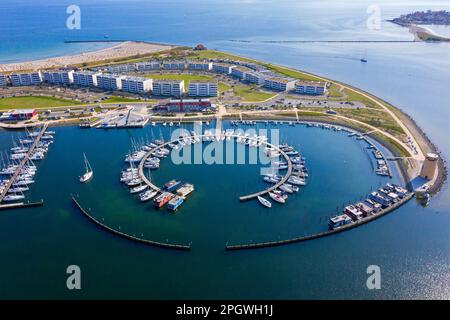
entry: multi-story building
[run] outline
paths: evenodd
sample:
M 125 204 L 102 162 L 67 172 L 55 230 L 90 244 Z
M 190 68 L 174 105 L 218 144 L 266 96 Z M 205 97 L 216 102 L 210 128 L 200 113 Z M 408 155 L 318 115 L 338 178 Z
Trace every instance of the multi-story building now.
M 147 62 L 142 62 L 136 63 L 136 70 L 140 72 L 147 71 L 151 71 L 160 70 L 161 66 L 161 63 L 158 61 L 149 61 Z
M 11 74 L 10 77 L 11 82 L 13 86 L 22 86 L 37 85 L 41 83 L 43 79 L 42 80 L 42 75 L 40 71 L 35 71 L 37 72 L 25 73 L 21 73 Z
M 205 81 L 191 81 L 190 83 L 189 81 L 188 91 L 188 95 L 191 97 L 216 97 L 218 94 L 218 84 L 217 82 Z
M 56 84 L 69 85 L 73 83 L 74 79 L 73 80 L 73 75 L 74 71 L 72 70 L 54 70 L 52 71 L 45 71 L 43 74 L 44 81 L 51 84 Z
M 188 69 L 192 71 L 208 71 L 212 70 L 212 62 L 204 61 L 190 61 L 188 65 Z
M 224 63 L 213 63 L 212 68 L 213 71 L 217 73 L 226 74 L 231 74 L 233 69 L 237 66 Z
M 75 71 L 73 74 L 73 83 L 78 86 L 83 86 L 92 87 L 97 86 L 97 77 L 102 74 L 100 72 L 86 71 Z
M 153 95 L 158 96 L 168 96 L 179 97 L 183 96 L 184 92 L 184 81 L 182 80 L 154 80 L 153 83 Z
M 232 69 L 231 74 L 232 76 L 241 80 L 244 80 L 246 76 L 246 74 L 252 71 L 252 70 L 246 67 L 240 66 Z
M 109 73 L 125 73 L 132 72 L 136 71 L 136 64 L 129 63 L 131 64 L 121 64 L 108 66 L 107 70 L 108 70 Z
M 288 91 L 294 89 L 296 81 L 291 79 L 284 78 L 278 77 L 272 77 L 267 79 L 266 79 L 264 83 L 264 87 L 265 87 L 272 90 L 279 91 Z
M 263 85 L 267 77 L 264 74 L 256 72 L 249 72 L 245 74 L 245 81 L 247 81 L 247 82 L 259 85 Z
M 3 87 L 7 85 L 7 77 L 3 74 L 0 73 L 0 87 Z
M 152 89 L 153 80 L 148 78 L 136 77 L 127 76 L 121 79 L 121 86 L 123 91 L 134 93 L 138 93 L 140 94 L 151 91 Z
M 117 74 L 102 74 L 97 76 L 97 86 L 102 89 L 110 91 L 121 90 L 122 88 L 122 81 L 125 77 L 125 76 Z
M 326 91 L 327 86 L 327 82 L 313 81 L 298 81 L 295 86 L 295 92 L 299 94 L 314 95 L 324 95 Z
M 184 61 L 164 61 L 162 65 L 163 69 L 166 70 L 184 70 L 186 67 L 186 65 Z
M 171 112 L 202 112 L 210 110 L 215 107 L 209 99 L 185 99 L 183 100 L 171 100 L 167 103 L 162 105 L 156 106 L 157 110 Z

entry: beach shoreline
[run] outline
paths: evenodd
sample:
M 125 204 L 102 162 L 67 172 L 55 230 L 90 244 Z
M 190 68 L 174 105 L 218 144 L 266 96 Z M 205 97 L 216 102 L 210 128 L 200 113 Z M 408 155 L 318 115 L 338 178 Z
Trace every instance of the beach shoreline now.
M 10 63 L 0 64 L 0 72 L 14 72 L 44 69 L 57 68 L 72 66 L 82 65 L 87 63 L 100 62 L 115 59 L 121 59 L 136 56 L 150 54 L 175 48 L 175 46 L 164 44 L 160 44 L 144 42 L 128 41 L 123 41 L 109 47 L 97 50 L 71 55 L 66 55 L 41 59 Z

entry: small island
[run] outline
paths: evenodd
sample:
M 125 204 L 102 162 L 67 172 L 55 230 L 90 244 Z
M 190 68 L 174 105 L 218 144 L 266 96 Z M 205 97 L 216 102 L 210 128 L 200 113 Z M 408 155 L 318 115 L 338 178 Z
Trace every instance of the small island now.
M 408 14 L 401 15 L 400 17 L 388 20 L 399 25 L 404 26 L 409 26 L 413 24 L 424 25 L 450 25 L 450 12 L 444 10 L 438 11 L 433 11 L 430 10 L 426 11 L 419 11 Z

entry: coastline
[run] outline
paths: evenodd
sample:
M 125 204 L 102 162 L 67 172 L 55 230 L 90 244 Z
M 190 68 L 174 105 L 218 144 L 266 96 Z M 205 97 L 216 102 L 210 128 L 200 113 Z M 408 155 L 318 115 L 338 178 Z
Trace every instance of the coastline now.
M 80 65 L 116 59 L 122 59 L 130 57 L 150 54 L 175 48 L 175 46 L 163 44 L 159 44 L 144 42 L 124 41 L 110 47 L 78 54 L 61 56 L 49 58 L 25 61 L 12 63 L 0 64 L 0 72 L 15 72 L 19 71 L 57 68 Z

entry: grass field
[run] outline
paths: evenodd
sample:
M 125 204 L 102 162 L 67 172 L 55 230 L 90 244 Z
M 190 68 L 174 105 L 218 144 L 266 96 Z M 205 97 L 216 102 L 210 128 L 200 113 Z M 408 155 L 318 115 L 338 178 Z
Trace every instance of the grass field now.
M 257 90 L 254 86 L 249 86 L 239 85 L 234 87 L 234 91 L 235 95 L 242 97 L 243 100 L 249 102 L 255 102 L 264 101 L 275 96 L 277 94 L 273 93 L 263 92 Z
M 137 99 L 124 98 L 116 96 L 110 96 L 109 98 L 103 101 L 103 103 L 118 103 L 135 102 L 142 102 L 141 100 Z
M 0 99 L 0 110 L 17 109 L 39 109 L 56 107 L 65 106 L 75 105 L 79 105 L 82 103 L 75 101 L 64 99 L 57 98 L 46 96 L 22 96 L 20 97 L 9 97 Z

